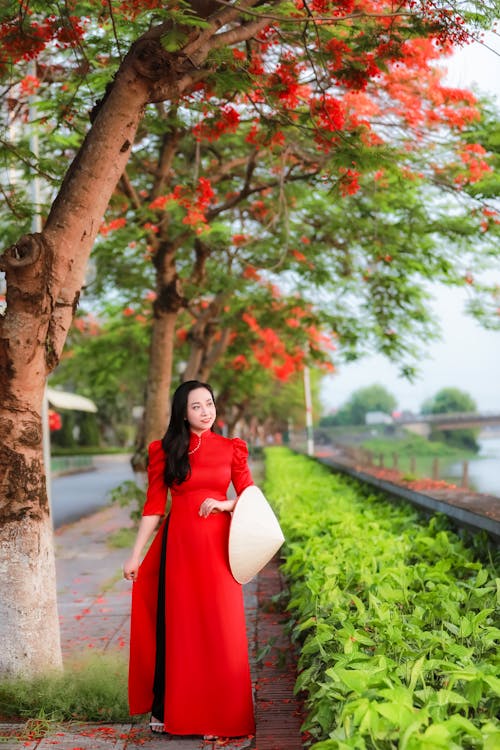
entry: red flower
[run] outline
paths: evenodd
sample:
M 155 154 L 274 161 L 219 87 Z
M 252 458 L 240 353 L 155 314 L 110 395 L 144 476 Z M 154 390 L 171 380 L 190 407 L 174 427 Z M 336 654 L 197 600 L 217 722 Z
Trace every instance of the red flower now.
M 215 194 L 213 190 L 209 179 L 202 177 L 200 177 L 198 181 L 197 192 L 197 206 L 201 208 L 207 207 L 210 203 Z
M 123 227 L 126 226 L 126 219 L 122 217 L 111 221 L 107 224 L 103 224 L 100 228 L 99 233 L 105 236 L 110 232 Z
M 291 250 L 292 255 L 300 262 L 302 263 L 307 261 L 307 259 L 305 255 L 299 251 L 294 249 L 295 250 Z
M 342 168 L 339 171 L 341 175 L 339 183 L 339 188 L 341 193 L 344 197 L 348 195 L 353 195 L 359 191 L 360 187 L 358 179 L 361 174 L 355 170 Z
M 153 210 L 158 209 L 164 209 L 166 204 L 169 200 L 172 200 L 171 196 L 159 196 L 153 200 L 149 205 L 149 208 Z
M 260 280 L 260 275 L 257 271 L 255 267 L 251 265 L 247 265 L 244 270 L 242 274 L 243 277 L 248 279 L 252 279 L 258 281 Z
M 31 75 L 27 75 L 21 80 L 20 85 L 22 94 L 30 96 L 34 94 L 36 90 L 40 85 L 39 79 L 35 76 Z
M 235 356 L 232 361 L 232 365 L 234 369 L 241 370 L 246 369 L 248 366 L 248 361 L 244 354 L 240 354 L 236 356 Z
M 56 412 L 50 409 L 48 413 L 49 419 L 49 426 L 50 432 L 56 431 L 62 429 L 62 420 L 60 415 Z
M 244 234 L 234 234 L 232 238 L 232 243 L 237 246 L 240 246 L 245 244 L 248 240 L 248 236 Z
M 316 119 L 318 126 L 322 129 L 331 132 L 342 130 L 345 122 L 345 117 L 343 107 L 339 100 L 332 96 L 328 95 L 324 95 L 319 99 L 311 99 L 311 115 Z

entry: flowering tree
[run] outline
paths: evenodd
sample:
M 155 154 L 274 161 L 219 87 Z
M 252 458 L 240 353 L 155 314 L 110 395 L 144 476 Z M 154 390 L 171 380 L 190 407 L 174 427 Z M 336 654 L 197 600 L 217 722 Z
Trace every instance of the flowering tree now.
M 97 406 L 97 419 L 100 431 L 105 440 L 129 445 L 132 438 L 133 408 L 142 402 L 146 382 L 149 336 L 149 316 L 134 311 L 129 306 L 123 311 L 121 306 L 109 304 L 101 311 L 99 323 L 94 317 L 79 311 L 68 336 L 61 360 L 51 384 L 61 384 L 66 388 L 91 398 Z
M 280 418 L 276 397 L 271 399 L 273 389 L 280 393 L 299 376 L 306 358 L 314 364 L 318 372 L 332 372 L 331 354 L 335 343 L 321 331 L 322 316 L 310 306 L 306 306 L 294 296 L 287 298 L 273 285 L 261 282 L 250 284 L 244 278 L 222 306 L 216 298 L 202 299 L 195 313 L 184 311 L 180 314 L 176 338 L 174 372 L 183 372 L 184 377 L 211 381 L 216 391 L 219 417 L 231 431 L 238 420 L 244 419 L 260 427 L 264 421 L 276 423 Z M 152 322 L 151 303 L 144 299 L 141 306 L 120 308 L 108 305 L 97 330 L 93 319 L 79 313 L 70 334 L 59 366 L 52 381 L 63 384 L 93 398 L 97 405 L 101 424 L 109 431 L 114 425 L 131 424 L 132 407 L 141 403 L 147 379 L 148 366 L 146 341 Z M 267 393 L 271 400 L 266 404 L 259 404 L 256 393 Z M 297 388 L 293 387 L 291 392 L 296 396 Z
M 161 102 L 169 102 L 167 117 L 175 117 L 175 106 L 201 111 L 213 105 L 226 113 L 233 100 L 244 101 L 258 120 L 251 137 L 257 139 L 276 128 L 272 145 L 279 146 L 282 137 L 273 123 L 295 124 L 315 145 L 318 155 L 334 153 L 339 142 L 352 143 L 350 162 L 360 144 L 376 146 L 382 135 L 366 124 L 363 112 L 351 113 L 336 93 L 336 86 L 361 93 L 375 75 L 384 78 L 387 67 L 418 56 L 417 38 L 432 37 L 434 44 L 444 46 L 467 38 L 467 19 L 446 4 L 408 1 L 397 6 L 361 0 L 288 4 L 276 0 L 261 6 L 258 1 L 166 4 L 155 0 L 119 0 L 103 3 L 21 0 L 2 11 L 0 26 L 2 49 L 0 68 L 11 129 L 13 116 L 25 117 L 27 110 L 21 98 L 43 84 L 62 101 L 69 87 L 66 105 L 55 125 L 47 118 L 53 141 L 59 144 L 59 162 L 65 174 L 45 218 L 42 232 L 23 235 L 0 256 L 0 270 L 5 275 L 6 295 L 0 322 L 0 384 L 3 392 L 0 413 L 0 475 L 1 601 L 2 652 L 0 669 L 9 672 L 36 672 L 60 663 L 51 533 L 41 452 L 41 406 L 45 378 L 58 363 L 84 280 L 87 261 L 107 207 L 120 179 L 127 184 L 126 166 L 149 123 L 147 108 L 161 109 Z M 154 258 L 160 284 L 153 314 L 162 324 L 154 327 L 152 351 L 169 349 L 174 331 L 171 318 L 182 306 L 183 295 L 175 258 L 180 236 L 163 234 Z M 211 205 L 210 185 L 194 178 L 190 186 L 176 185 L 165 190 L 173 145 L 170 128 L 166 128 L 150 210 L 162 209 L 154 201 L 170 196 L 187 219 L 186 228 L 196 226 Z M 327 173 L 354 193 L 363 165 L 335 162 Z M 103 96 L 92 110 L 90 127 L 84 136 L 76 111 L 85 104 L 87 87 Z M 21 224 L 24 213 L 22 188 L 4 186 L 5 197 Z M 28 149 L 20 150 L 15 166 L 18 181 L 22 168 L 34 162 Z M 400 101 L 400 116 L 407 107 L 400 83 L 387 93 Z M 435 111 L 461 101 L 461 94 L 434 103 Z M 37 60 L 36 74 L 30 73 L 22 63 Z M 429 105 L 420 121 L 422 131 L 432 112 Z M 50 179 L 51 164 L 35 166 Z M 76 92 L 67 83 L 75 76 L 81 80 Z M 11 153 L 10 143 L 3 137 L 4 155 Z M 168 383 L 157 380 L 156 387 L 164 391 Z

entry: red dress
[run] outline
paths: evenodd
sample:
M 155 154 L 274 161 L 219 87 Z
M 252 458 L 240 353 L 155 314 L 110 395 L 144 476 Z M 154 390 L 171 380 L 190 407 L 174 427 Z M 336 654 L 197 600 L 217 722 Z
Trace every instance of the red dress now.
M 247 463 L 248 452 L 245 442 L 237 438 L 228 439 L 209 431 L 202 433 L 200 447 L 190 455 L 191 474 L 185 482 L 171 489 L 172 504 L 169 516 L 162 524 L 141 566 L 133 587 L 129 681 L 129 701 L 131 714 L 151 712 L 155 672 L 158 587 L 164 526 L 168 519 L 165 562 L 165 679 L 164 720 L 165 730 L 173 734 L 209 734 L 232 737 L 250 734 L 255 730 L 242 589 L 230 573 L 227 548 L 230 516 L 227 512 L 212 513 L 207 519 L 198 515 L 199 507 L 206 497 L 225 501 L 231 480 L 238 495 L 253 482 Z M 165 458 L 160 440 L 149 445 L 148 490 L 143 515 L 164 514 L 167 492 L 163 477 Z M 190 451 L 198 446 L 198 436 L 191 435 Z

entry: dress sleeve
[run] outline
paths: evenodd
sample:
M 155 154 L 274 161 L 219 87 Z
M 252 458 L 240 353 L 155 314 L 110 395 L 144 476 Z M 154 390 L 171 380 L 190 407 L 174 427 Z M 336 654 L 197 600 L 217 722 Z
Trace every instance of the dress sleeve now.
M 167 489 L 164 480 L 165 456 L 160 440 L 150 443 L 148 451 L 148 484 L 145 503 L 142 515 L 164 515 L 167 497 Z
M 233 454 L 231 468 L 231 479 L 238 496 L 246 487 L 254 484 L 253 479 L 248 464 L 248 449 L 246 443 L 239 438 L 232 438 L 233 450 Z

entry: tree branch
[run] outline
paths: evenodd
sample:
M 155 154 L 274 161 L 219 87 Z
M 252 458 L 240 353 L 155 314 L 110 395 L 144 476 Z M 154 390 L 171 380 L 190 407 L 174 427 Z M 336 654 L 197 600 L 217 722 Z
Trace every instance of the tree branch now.
M 416 14 L 410 11 L 396 11 L 392 13 L 355 13 L 343 15 L 327 16 L 313 16 L 309 14 L 305 17 L 281 16 L 276 16 L 266 13 L 260 13 L 252 11 L 247 8 L 243 9 L 242 4 L 230 3 L 223 0 L 215 0 L 219 4 L 228 7 L 239 9 L 242 14 L 265 19 L 269 21 L 274 21 L 282 23 L 301 24 L 311 21 L 315 23 L 335 23 L 339 21 L 356 19 L 357 18 L 381 18 L 414 17 Z
M 129 177 L 126 169 L 125 169 L 120 179 L 120 184 L 122 188 L 123 192 L 129 199 L 134 208 L 138 211 L 142 206 L 142 204 L 138 194 Z
M 234 196 L 224 203 L 208 211 L 206 215 L 208 222 L 223 212 L 233 207 L 249 196 L 266 190 L 273 187 L 281 186 L 283 181 L 278 179 L 253 187 L 244 186 L 238 194 Z M 285 180 L 286 183 L 309 179 L 320 173 L 316 168 L 313 172 L 287 176 Z
M 262 19 L 252 24 L 244 25 L 216 35 L 214 35 L 211 47 L 213 49 L 232 45 L 240 42 L 249 40 L 262 30 L 268 24 L 266 19 L 262 20 Z
M 173 132 L 168 132 L 163 135 L 162 141 L 154 183 L 151 192 L 151 198 L 153 199 L 159 196 L 170 173 L 173 161 L 179 141 L 185 132 L 175 128 Z
M 213 344 L 210 349 L 206 351 L 202 359 L 200 375 L 204 381 L 209 377 L 212 369 L 217 362 L 226 351 L 230 342 L 232 332 L 230 328 L 223 328 L 219 340 L 211 343 Z
M 243 157 L 239 157 L 227 162 L 223 162 L 220 167 L 215 173 L 211 173 L 210 180 L 212 184 L 216 184 L 226 177 L 227 175 L 232 173 L 237 167 L 242 166 L 246 166 L 248 162 L 248 157 L 247 156 Z
M 50 249 L 48 242 L 44 235 L 39 232 L 34 234 L 28 234 L 22 237 L 17 243 L 6 249 L 0 257 L 0 270 L 6 272 L 10 270 L 14 271 L 35 264 L 44 250 Z

